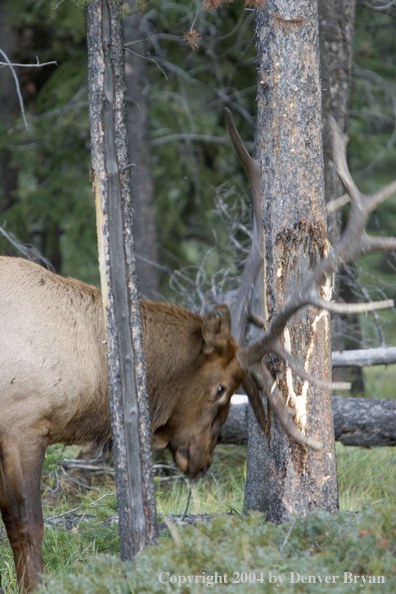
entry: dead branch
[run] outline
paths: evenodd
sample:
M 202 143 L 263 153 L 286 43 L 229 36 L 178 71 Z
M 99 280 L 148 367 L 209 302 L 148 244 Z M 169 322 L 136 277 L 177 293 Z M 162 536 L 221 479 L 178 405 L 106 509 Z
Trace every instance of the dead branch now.
M 335 439 L 345 445 L 363 447 L 373 447 L 396 446 L 396 399 L 346 398 L 337 396 L 333 398 L 334 423 Z M 223 426 L 218 441 L 223 444 L 247 444 L 246 411 L 247 401 L 235 403 L 232 398 L 230 413 L 226 422 Z
M 40 67 L 49 65 L 53 64 L 57 65 L 57 62 L 40 63 L 37 56 L 37 64 L 15 64 L 11 63 L 7 55 L 4 51 L 0 49 L 0 54 L 4 57 L 5 62 L 0 62 L 0 67 L 8 66 L 12 73 L 14 80 L 19 101 L 21 113 L 26 130 L 28 130 L 28 124 L 26 119 L 25 114 L 24 104 L 20 87 L 19 81 L 15 72 L 15 67 Z
M 23 256 L 29 260 L 40 264 L 44 266 L 49 270 L 55 273 L 55 269 L 51 262 L 34 246 L 30 244 L 23 245 L 18 241 L 13 233 L 9 233 L 5 230 L 3 226 L 0 226 L 0 234 L 4 236 Z
M 396 5 L 396 0 L 391 0 L 393 1 L 389 2 L 382 6 L 374 6 L 374 5 L 367 2 L 361 2 L 361 4 L 367 8 L 368 8 L 375 11 L 384 11 Z
M 355 350 L 335 351 L 332 354 L 332 363 L 333 367 L 349 367 L 356 366 L 361 367 L 366 366 L 396 364 L 396 347 L 379 347 L 377 348 L 359 349 Z

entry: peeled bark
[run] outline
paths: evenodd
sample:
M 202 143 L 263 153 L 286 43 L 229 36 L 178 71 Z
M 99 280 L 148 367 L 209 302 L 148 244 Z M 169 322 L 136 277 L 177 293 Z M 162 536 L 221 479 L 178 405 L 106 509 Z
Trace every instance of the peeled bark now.
M 109 0 L 95 0 L 87 4 L 89 87 L 89 102 L 92 160 L 92 176 L 96 202 L 100 269 L 107 342 L 109 388 L 117 491 L 120 523 L 121 559 L 130 559 L 147 545 L 155 542 L 157 531 L 155 500 L 151 461 L 150 428 L 141 324 L 135 266 L 132 228 L 131 188 L 125 122 L 125 85 L 122 29 L 118 5 Z
M 270 321 L 284 303 L 289 293 L 305 280 L 316 264 L 329 251 L 324 194 L 320 77 L 317 2 L 313 0 L 301 0 L 291 3 L 286 0 L 270 1 L 261 9 L 256 9 L 256 27 L 259 84 L 257 146 L 262 172 L 263 217 L 265 230 L 266 286 L 265 299 Z M 268 519 L 277 522 L 286 521 L 295 511 L 304 514 L 314 507 L 334 512 L 338 507 L 338 495 L 331 393 L 327 390 L 316 388 L 292 376 L 291 371 L 274 356 L 268 364 L 284 396 L 297 409 L 296 424 L 303 432 L 324 444 L 323 451 L 308 450 L 289 439 L 274 417 L 271 421 L 270 440 L 270 495 Z M 331 374 L 329 315 L 318 309 L 309 307 L 298 312 L 288 325 L 284 333 L 285 345 L 310 373 L 329 381 Z M 267 478 L 263 476 L 257 490 L 257 500 Z M 328 298 L 329 286 L 322 286 L 323 297 Z M 256 477 L 248 476 L 247 481 L 254 481 Z

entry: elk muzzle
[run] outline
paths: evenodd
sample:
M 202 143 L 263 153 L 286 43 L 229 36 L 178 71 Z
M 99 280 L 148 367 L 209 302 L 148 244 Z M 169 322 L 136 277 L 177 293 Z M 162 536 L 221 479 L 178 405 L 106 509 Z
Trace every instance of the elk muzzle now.
M 192 438 L 188 444 L 184 444 L 177 447 L 176 448 L 169 444 L 169 448 L 179 469 L 190 479 L 202 478 L 207 472 L 213 460 L 213 454 L 217 439 L 206 447 L 204 449 Z

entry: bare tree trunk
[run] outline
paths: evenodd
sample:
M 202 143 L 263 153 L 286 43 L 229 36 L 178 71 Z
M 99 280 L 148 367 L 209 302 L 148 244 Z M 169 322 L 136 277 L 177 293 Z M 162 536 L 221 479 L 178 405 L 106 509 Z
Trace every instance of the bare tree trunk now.
M 19 113 L 19 108 L 17 92 L 11 69 L 3 66 L 0 70 L 0 126 L 2 129 L 11 127 Z M 15 202 L 15 193 L 17 186 L 17 168 L 12 166 L 12 156 L 10 151 L 5 147 L 0 150 L 0 215 Z M 17 35 L 15 29 L 6 23 L 7 15 L 7 4 L 6 0 L 0 0 L 0 47 L 7 55 L 12 62 L 13 55 L 17 48 Z M 0 60 L 4 62 L 3 55 Z
M 338 176 L 333 158 L 332 141 L 330 126 L 330 117 L 334 117 L 343 133 L 347 132 L 348 122 L 348 110 L 352 56 L 352 46 L 355 17 L 355 0 L 319 0 L 318 4 L 319 18 L 319 29 L 322 89 L 323 129 L 323 148 L 325 193 L 326 203 L 342 195 L 344 190 Z M 328 228 L 329 238 L 332 244 L 338 240 L 342 231 L 341 209 L 328 216 Z
M 330 125 L 330 117 L 334 117 L 342 131 L 346 133 L 348 126 L 348 111 L 355 16 L 355 0 L 318 0 L 322 90 L 323 128 L 323 142 L 325 193 L 326 203 L 342 195 L 344 190 L 338 176 L 333 158 L 332 143 Z M 332 315 L 331 323 L 333 350 L 345 350 L 344 333 L 353 334 L 358 346 L 360 338 L 357 334 L 355 329 L 359 327 L 357 314 Z M 350 271 L 354 269 L 350 266 L 342 268 L 335 282 L 335 298 L 349 302 L 354 301 L 350 285 L 354 283 Z M 334 245 L 341 236 L 343 224 L 343 212 L 341 208 L 328 216 L 328 230 L 330 242 Z M 356 368 L 347 370 L 336 370 L 333 376 L 335 381 L 351 381 L 358 390 L 363 386 L 363 371 Z
M 149 118 L 149 83 L 147 69 L 148 62 L 147 37 L 140 29 L 142 17 L 133 5 L 133 14 L 123 19 L 126 51 L 125 56 L 125 62 L 127 97 L 126 106 L 128 139 L 130 160 L 134 165 L 131 170 L 133 193 L 134 225 L 134 235 L 136 256 L 137 272 L 140 290 L 143 297 L 151 299 L 157 297 L 159 288 L 159 277 L 158 270 L 155 266 L 158 262 L 157 235 L 154 208 L 154 186 L 151 171 L 151 156 Z M 129 4 L 136 4 L 130 0 Z
M 156 513 L 151 461 L 150 431 L 142 335 L 133 247 L 132 228 L 131 187 L 125 123 L 125 83 L 122 27 L 119 15 L 119 6 L 110 0 L 95 0 L 86 6 L 88 35 L 90 125 L 93 167 L 92 173 L 96 202 L 100 269 L 107 338 L 109 387 L 114 446 L 114 454 L 119 513 L 119 522 L 122 560 L 130 559 L 146 545 L 154 542 L 157 534 Z
M 258 511 L 264 511 L 268 509 L 270 500 L 270 485 L 267 477 L 270 475 L 270 460 L 268 436 L 261 428 L 252 407 L 250 403 L 246 406 L 246 425 L 248 429 L 247 451 L 247 480 L 245 486 L 244 499 L 244 503 L 247 509 Z M 262 272 L 256 282 L 252 297 L 251 306 L 252 311 L 261 316 L 261 318 L 266 319 L 263 285 L 263 276 Z M 249 341 L 252 342 L 261 334 L 261 329 L 252 326 L 249 337 Z M 268 416 L 268 406 L 264 394 L 260 393 L 264 408 Z
M 321 100 L 317 0 L 301 0 L 291 3 L 287 0 L 269 0 L 262 9 L 256 9 L 256 26 L 259 88 L 258 103 L 258 157 L 262 167 L 263 213 L 265 231 L 266 279 L 266 304 L 270 320 L 280 308 L 291 290 L 300 284 L 328 250 L 323 171 Z M 280 427 L 276 419 L 272 417 L 270 435 L 270 495 L 268 519 L 277 522 L 286 521 L 295 511 L 303 514 L 315 507 L 335 512 L 338 507 L 338 490 L 336 470 L 332 403 L 330 391 L 313 387 L 297 378 L 277 358 L 271 358 L 271 369 L 284 396 L 297 409 L 296 422 L 301 430 L 324 444 L 324 450 L 317 452 L 304 448 L 289 439 Z M 284 332 L 284 344 L 304 365 L 307 371 L 324 379 L 330 379 L 331 373 L 329 318 L 326 312 L 310 307 L 297 313 Z M 323 297 L 329 293 L 329 286 L 322 286 Z

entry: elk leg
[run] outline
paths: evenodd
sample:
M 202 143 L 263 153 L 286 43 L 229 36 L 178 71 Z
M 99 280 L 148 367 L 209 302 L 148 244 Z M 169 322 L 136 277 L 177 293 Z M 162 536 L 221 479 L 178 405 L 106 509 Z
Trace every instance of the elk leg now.
M 18 583 L 23 585 L 24 591 L 31 592 L 39 585 L 40 579 L 39 574 L 43 573 L 43 565 L 41 549 L 44 531 L 40 492 L 41 471 L 45 452 L 45 443 L 34 440 L 25 439 L 23 448 L 18 447 L 16 440 L 12 439 L 2 443 L 0 451 L 0 509 L 7 534 L 13 553 Z

